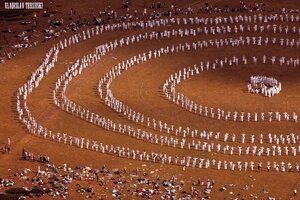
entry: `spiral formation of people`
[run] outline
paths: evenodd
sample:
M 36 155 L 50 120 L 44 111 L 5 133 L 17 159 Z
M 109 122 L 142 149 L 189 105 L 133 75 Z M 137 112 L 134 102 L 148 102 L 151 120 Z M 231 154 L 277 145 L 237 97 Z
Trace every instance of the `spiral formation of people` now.
M 222 1 L 162 1 L 132 0 L 110 1 L 59 1 L 2 2 L 0 61 L 1 75 L 1 111 L 0 199 L 24 199 L 28 198 L 45 199 L 55 198 L 74 199 L 217 199 L 300 199 L 298 192 L 300 188 L 300 129 L 298 121 L 300 98 L 299 88 L 300 58 L 300 10 L 296 0 L 277 1 L 248 1 L 244 0 Z

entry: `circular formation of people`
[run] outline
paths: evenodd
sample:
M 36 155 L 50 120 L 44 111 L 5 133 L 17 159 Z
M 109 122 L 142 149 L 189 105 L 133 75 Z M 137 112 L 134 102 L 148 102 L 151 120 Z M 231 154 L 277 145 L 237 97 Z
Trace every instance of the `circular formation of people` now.
M 203 169 L 250 171 L 264 173 L 271 171 L 278 172 L 300 173 L 300 164 L 293 159 L 300 155 L 299 133 L 268 133 L 254 134 L 218 132 L 191 127 L 186 127 L 181 124 L 174 124 L 144 113 L 128 105 L 115 97 L 111 88 L 112 83 L 126 71 L 140 66 L 139 64 L 165 56 L 194 51 L 204 51 L 208 49 L 233 48 L 251 46 L 255 47 L 268 46 L 277 46 L 292 49 L 298 49 L 300 45 L 300 36 L 299 14 L 287 13 L 273 14 L 249 13 L 225 16 L 211 17 L 172 17 L 152 19 L 145 21 L 139 21 L 101 25 L 88 28 L 59 41 L 50 48 L 42 62 L 32 74 L 26 83 L 19 88 L 16 96 L 19 119 L 26 127 L 30 133 L 46 140 L 51 140 L 83 149 L 87 149 L 119 157 L 136 160 Z M 29 108 L 27 102 L 32 92 L 38 88 L 40 83 L 56 65 L 61 53 L 67 48 L 95 37 L 99 37 L 105 32 L 115 32 L 119 30 L 132 30 L 140 29 L 142 33 L 126 36 L 98 45 L 93 52 L 79 58 L 62 74 L 57 79 L 52 95 L 53 102 L 60 109 L 110 132 L 115 135 L 120 134 L 148 143 L 179 149 L 191 151 L 198 151 L 220 155 L 228 155 L 227 159 L 201 157 L 187 154 L 182 156 L 168 154 L 156 149 L 146 151 L 125 146 L 109 144 L 91 139 L 51 130 L 36 120 Z M 162 91 L 166 102 L 176 104 L 178 109 L 183 109 L 201 117 L 227 121 L 257 123 L 278 121 L 282 123 L 293 122 L 298 123 L 298 112 L 254 112 L 230 111 L 225 108 L 214 108 L 194 101 L 184 94 L 176 90 L 176 86 L 194 76 L 204 76 L 202 72 L 219 68 L 232 68 L 242 65 L 258 65 L 283 66 L 292 68 L 299 67 L 299 58 L 285 55 L 241 55 L 233 55 L 228 57 L 219 57 L 212 60 L 199 60 L 194 65 L 184 66 L 178 71 L 170 75 L 162 84 Z M 151 48 L 123 60 L 114 65 L 103 77 L 99 77 L 98 88 L 99 97 L 110 109 L 128 119 L 130 123 L 120 123 L 89 109 L 70 100 L 67 95 L 67 90 L 73 79 L 81 74 L 94 63 L 100 61 L 106 56 L 117 49 L 144 41 L 161 40 L 169 38 L 180 38 L 180 43 L 169 44 L 156 49 Z M 261 76 L 252 76 L 247 88 L 249 93 L 260 93 L 267 97 L 271 97 L 281 92 L 281 83 L 273 77 Z M 251 159 L 256 155 L 264 161 L 255 162 Z M 196 36 L 206 36 L 208 39 L 195 39 Z M 145 128 L 135 128 L 133 123 L 138 124 Z M 294 39 L 285 37 L 293 35 Z M 194 38 L 192 42 L 186 38 Z M 242 160 L 241 156 L 249 156 Z M 152 30 L 159 27 L 160 31 Z M 270 33 L 269 37 L 263 34 Z M 209 36 L 218 36 L 213 39 Z M 276 161 L 271 158 L 276 156 Z
M 280 82 L 274 78 L 270 77 L 262 76 L 251 76 L 250 80 L 250 84 L 247 85 L 248 91 L 249 93 L 253 93 L 256 94 L 260 93 L 267 97 L 271 97 L 277 94 L 279 94 L 282 88 Z

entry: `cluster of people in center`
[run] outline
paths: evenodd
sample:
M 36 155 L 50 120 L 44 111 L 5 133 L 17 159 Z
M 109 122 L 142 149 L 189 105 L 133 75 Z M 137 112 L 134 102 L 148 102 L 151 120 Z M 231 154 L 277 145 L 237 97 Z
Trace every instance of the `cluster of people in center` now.
M 277 94 L 279 94 L 282 88 L 281 86 L 281 82 L 272 77 L 260 76 L 251 76 L 250 79 L 250 84 L 247 85 L 248 92 L 257 94 L 260 93 L 267 97 L 271 97 Z

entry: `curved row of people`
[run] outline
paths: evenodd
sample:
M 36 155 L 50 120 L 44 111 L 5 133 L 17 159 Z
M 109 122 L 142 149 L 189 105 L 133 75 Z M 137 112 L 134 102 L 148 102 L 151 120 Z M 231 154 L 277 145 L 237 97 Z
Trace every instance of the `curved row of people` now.
M 281 56 L 268 56 L 264 55 L 260 57 L 258 56 L 248 56 L 245 55 L 241 56 L 234 56 L 230 57 L 218 58 L 212 61 L 207 61 L 205 62 L 201 61 L 199 66 L 195 65 L 191 67 L 186 67 L 181 69 L 177 72 L 172 74 L 167 78 L 163 84 L 163 92 L 166 98 L 192 113 L 195 113 L 201 116 L 209 117 L 220 120 L 222 119 L 228 121 L 230 120 L 244 122 L 250 122 L 267 121 L 271 122 L 275 120 L 276 121 L 282 121 L 280 120 L 298 122 L 298 116 L 295 110 L 293 113 L 283 112 L 267 112 L 269 113 L 261 112 L 262 113 L 254 112 L 255 113 L 247 112 L 241 112 L 233 111 L 235 112 L 226 111 L 220 108 L 211 108 L 205 105 L 200 104 L 195 102 L 188 97 L 182 93 L 176 91 L 176 86 L 182 82 L 192 77 L 200 74 L 205 70 L 227 67 L 235 66 L 248 65 L 254 65 L 261 64 L 287 66 L 298 67 L 300 64 L 300 59 L 291 57 Z M 271 96 L 271 93 L 268 93 L 269 97 Z M 278 85 L 281 87 L 281 84 Z M 249 91 L 249 85 L 248 88 Z
M 281 13 L 267 14 L 261 13 L 257 13 L 237 14 L 225 16 L 218 16 L 213 18 L 207 17 L 198 17 L 189 16 L 183 17 L 182 23 L 187 24 L 205 24 L 238 23 L 255 23 L 278 22 L 282 22 L 295 23 L 299 21 L 299 13 L 297 14 L 287 13 L 283 12 Z M 61 30 L 53 29 L 58 24 L 62 24 L 63 19 L 59 20 L 55 19 L 53 20 L 49 20 L 49 27 L 43 30 L 44 34 L 44 38 L 43 41 L 45 41 L 56 38 L 60 36 L 64 33 L 71 31 L 79 31 L 80 26 L 85 27 L 91 23 L 85 18 L 83 23 L 79 22 L 81 18 L 79 14 L 79 19 L 76 23 L 72 21 L 71 23 Z M 5 49 L 4 54 L 0 55 L 0 64 L 5 62 L 4 57 L 10 59 L 16 55 L 17 51 L 19 51 L 23 48 L 27 48 L 32 46 L 36 46 L 38 43 L 37 39 L 39 36 L 35 34 L 31 34 L 25 30 L 16 37 L 21 37 L 23 42 L 18 41 L 17 44 L 10 44 L 7 46 L 11 46 L 11 49 Z M 151 17 L 148 21 L 139 20 L 139 18 L 133 21 L 121 20 L 116 23 L 109 23 L 105 25 L 109 28 L 116 25 L 120 26 L 121 25 L 126 29 L 130 26 L 133 28 L 142 28 L 148 25 L 152 26 L 148 22 L 154 19 L 164 21 L 171 20 L 175 23 L 179 23 L 181 18 L 172 16 L 172 17 L 165 18 L 159 17 Z M 32 28 L 36 30 L 37 26 L 36 13 L 34 13 L 34 19 L 30 23 L 32 24 Z M 94 19 L 96 24 L 103 24 L 101 19 L 94 17 Z M 71 16 L 76 12 L 71 8 Z M 8 28 L 7 32 L 10 33 L 15 32 Z M 92 12 L 94 16 L 94 11 L 92 8 Z M 111 12 L 106 12 L 104 13 L 108 14 Z M 193 14 L 189 12 L 185 14 Z M 122 19 L 126 19 L 123 15 Z M 48 13 L 44 13 L 47 15 Z

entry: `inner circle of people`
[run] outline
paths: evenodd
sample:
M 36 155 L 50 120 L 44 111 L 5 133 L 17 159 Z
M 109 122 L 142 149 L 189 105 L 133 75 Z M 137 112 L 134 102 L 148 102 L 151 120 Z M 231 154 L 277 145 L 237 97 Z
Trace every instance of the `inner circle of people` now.
M 185 167 L 211 168 L 219 170 L 248 170 L 260 172 L 265 171 L 300 172 L 299 164 L 295 162 L 264 162 L 219 160 L 190 156 L 179 157 L 153 151 L 149 152 L 131 148 L 100 143 L 94 140 L 58 132 L 52 132 L 34 119 L 27 105 L 27 97 L 33 90 L 39 86 L 39 82 L 55 67 L 59 54 L 62 50 L 79 42 L 101 34 L 105 31 L 114 31 L 120 29 L 128 30 L 135 28 L 144 29 L 159 26 L 167 26 L 171 24 L 196 24 L 217 24 L 217 27 L 190 29 L 167 30 L 160 32 L 147 32 L 142 35 L 135 35 L 98 46 L 94 52 L 77 61 L 62 75 L 58 79 L 53 94 L 53 101 L 60 108 L 77 116 L 89 122 L 111 131 L 130 136 L 143 141 L 175 148 L 187 149 L 235 155 L 251 154 L 255 156 L 297 156 L 300 152 L 299 135 L 295 133 L 284 134 L 269 133 L 267 139 L 263 133 L 258 137 L 253 134 L 248 137 L 244 132 L 239 135 L 208 131 L 200 131 L 196 129 L 176 127 L 160 120 L 151 119 L 143 114 L 135 111 L 113 97 L 110 88 L 111 82 L 125 70 L 129 69 L 135 64 L 141 63 L 152 58 L 158 58 L 164 55 L 198 49 L 242 46 L 251 45 L 277 45 L 289 48 L 299 48 L 300 40 L 294 39 L 251 37 L 243 37 L 204 41 L 169 46 L 140 54 L 120 63 L 111 69 L 99 82 L 99 93 L 109 107 L 125 115 L 131 120 L 156 129 L 158 124 L 160 132 L 174 133 L 172 137 L 156 134 L 124 124 L 116 123 L 111 119 L 102 117 L 86 108 L 77 105 L 66 97 L 65 92 L 68 85 L 74 77 L 81 74 L 83 70 L 93 63 L 99 60 L 109 52 L 117 48 L 144 40 L 149 40 L 161 38 L 192 36 L 199 34 L 222 34 L 243 32 L 247 30 L 257 32 L 271 31 L 286 34 L 291 32 L 300 35 L 300 28 L 286 28 L 268 25 L 268 21 L 282 21 L 299 22 L 299 16 L 289 15 L 271 15 L 267 16 L 259 15 L 249 16 L 209 18 L 156 19 L 138 23 L 132 22 L 120 24 L 109 24 L 86 30 L 71 36 L 67 39 L 60 41 L 49 50 L 42 63 L 23 86 L 19 88 L 17 95 L 17 107 L 20 121 L 24 123 L 30 133 L 44 138 L 62 143 L 130 159 L 136 159 L 153 162 L 159 162 L 163 164 L 173 164 Z M 240 59 L 235 56 L 211 62 L 207 61 L 205 65 L 207 70 L 225 66 L 237 65 Z M 276 61 L 281 65 L 299 67 L 299 59 L 282 56 L 278 59 L 274 55 L 270 60 L 274 65 Z M 172 80 L 166 80 L 168 84 L 179 78 L 185 79 L 192 75 L 204 70 L 204 65 L 199 67 L 186 68 Z M 181 107 L 190 108 L 191 102 L 169 93 L 167 87 L 163 90 L 169 100 L 183 102 Z M 264 22 L 264 26 L 255 26 L 231 25 L 246 22 Z M 254 56 L 250 59 L 245 57 L 241 58 L 245 65 L 251 60 L 255 65 L 259 59 Z M 242 144 L 250 144 L 246 147 L 240 145 L 230 146 L 229 141 L 236 142 L 240 140 Z M 265 143 L 273 144 L 271 148 L 257 145 Z M 198 106 L 192 106 L 191 112 L 197 112 Z M 297 115 L 293 112 L 292 119 L 297 122 Z M 286 113 L 285 118 L 288 122 L 290 114 Z M 222 23 L 232 23 L 225 28 Z M 261 59 L 267 61 L 267 55 Z M 106 93 L 102 90 L 106 86 Z M 202 139 L 197 141 L 196 137 Z M 220 117 L 223 112 L 220 110 Z M 279 117 L 275 118 L 280 121 Z
M 282 88 L 281 87 L 281 83 L 277 80 L 275 78 L 263 76 L 251 76 L 250 80 L 250 84 L 247 85 L 248 92 L 251 93 L 257 94 L 260 93 L 267 97 L 271 97 L 277 94 L 279 94 Z

